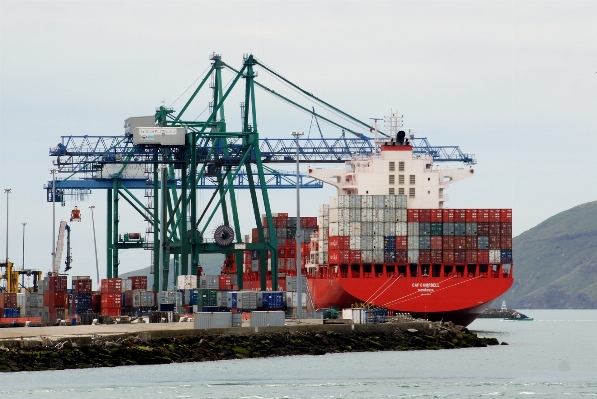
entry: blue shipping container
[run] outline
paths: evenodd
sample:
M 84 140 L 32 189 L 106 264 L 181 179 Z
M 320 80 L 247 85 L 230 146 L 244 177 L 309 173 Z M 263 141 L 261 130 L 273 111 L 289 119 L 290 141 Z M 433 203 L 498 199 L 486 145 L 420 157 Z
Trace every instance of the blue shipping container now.
M 395 251 L 384 251 L 384 262 L 387 263 L 395 263 L 396 258 L 395 253 Z
M 161 311 L 174 311 L 174 304 L 160 304 L 159 309 Z
M 284 292 L 263 292 L 262 294 L 263 302 L 262 306 L 266 309 L 282 309 L 284 300 Z
M 512 250 L 501 250 L 501 263 L 512 263 Z
M 4 317 L 7 318 L 16 318 L 20 317 L 20 309 L 18 308 L 4 308 Z
M 385 236 L 384 239 L 384 250 L 395 250 L 396 246 L 396 236 Z

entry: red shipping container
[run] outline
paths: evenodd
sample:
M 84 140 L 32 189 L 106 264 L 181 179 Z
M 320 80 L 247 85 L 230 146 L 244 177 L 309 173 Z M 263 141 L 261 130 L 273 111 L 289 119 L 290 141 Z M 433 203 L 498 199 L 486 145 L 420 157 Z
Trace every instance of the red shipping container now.
M 407 209 L 407 221 L 410 222 L 419 222 L 419 210 L 417 209 Z
M 292 247 L 287 246 L 286 249 L 286 259 L 296 259 L 296 246 L 292 246 Z
M 44 292 L 44 306 L 47 306 L 51 308 L 58 307 L 68 307 L 68 297 L 66 292 L 53 292 Z
M 469 250 L 476 250 L 478 247 L 478 237 L 476 236 L 467 236 L 466 239 L 466 249 Z
M 467 237 L 465 236 L 455 236 L 454 239 L 454 249 L 457 250 L 463 250 L 467 248 L 466 245 Z
M 147 276 L 131 276 L 127 278 L 132 281 L 131 285 L 133 290 L 147 290 Z
M 512 249 L 512 238 L 510 237 L 506 237 L 502 236 L 501 238 L 500 236 L 500 249 Z
M 420 250 L 419 253 L 419 263 L 422 264 L 430 264 L 431 262 L 431 250 Z
M 490 209 L 489 212 L 489 222 L 500 222 L 501 216 L 501 210 L 499 209 Z
M 431 212 L 431 220 L 429 220 L 433 223 L 441 223 L 443 220 L 443 210 L 441 209 L 432 209 Z
M 489 225 L 489 235 L 492 236 L 498 236 L 500 235 L 501 225 L 500 223 L 496 222 L 490 222 Z
M 95 313 L 99 313 L 99 312 L 101 308 L 101 294 L 92 294 L 92 311 Z
M 420 210 L 419 211 L 419 222 L 427 223 L 431 222 L 431 210 L 429 209 L 422 209 Z
M 349 262 L 352 263 L 356 264 L 361 263 L 361 259 L 362 259 L 360 250 L 349 250 Z
M 443 238 L 442 236 L 443 245 L 443 249 L 446 250 L 453 250 L 455 247 L 455 243 L 454 236 L 444 236 Z
M 339 251 L 340 257 L 340 263 L 349 263 L 350 261 L 350 250 L 341 250 Z
M 296 248 L 296 239 L 292 238 L 293 239 L 286 239 L 286 248 L 288 249 L 290 247 Z M 288 255 L 287 256 L 288 258 Z
M 121 293 L 122 291 L 122 280 L 119 278 L 109 278 L 107 279 L 102 279 L 101 282 L 101 292 L 104 293 Z
M 502 222 L 504 223 L 500 223 L 500 235 L 503 236 L 511 237 L 512 235 L 512 224 L 508 222 Z
M 308 255 L 310 251 L 310 243 L 301 243 L 301 256 Z M 342 249 L 344 248 L 339 248 Z
M 478 251 L 476 250 L 472 250 L 468 249 L 467 251 L 466 249 L 466 263 L 469 264 L 477 264 L 478 256 Z
M 511 223 L 512 221 L 512 209 L 501 209 L 500 212 L 500 222 L 505 223 Z
M 480 236 L 488 236 L 489 234 L 489 223 L 485 222 L 478 222 L 477 227 L 477 235 Z
M 439 249 L 432 249 L 431 252 L 431 263 L 435 264 L 439 264 L 443 263 L 443 251 Z
M 72 288 L 74 293 L 81 294 L 91 294 L 92 292 L 92 280 L 90 279 L 74 279 L 76 280 L 72 280 Z
M 396 236 L 396 250 L 407 250 L 408 248 L 408 240 L 407 236 Z
M 102 307 L 100 313 L 100 315 L 105 316 L 117 317 L 121 316 L 121 307 L 115 308 L 108 308 Z
M 331 264 L 339 264 L 341 261 L 340 251 L 336 249 L 332 250 L 330 249 L 328 253 L 328 263 Z
M 478 212 L 478 218 L 477 222 L 482 223 L 486 223 L 490 222 L 490 215 L 489 217 L 490 210 L 486 209 L 479 209 Z
M 333 236 L 328 238 L 328 246 L 329 250 L 335 250 L 339 249 L 340 245 L 340 238 L 337 236 Z
M 0 308 L 17 308 L 17 294 L 15 293 L 0 293 Z
M 288 226 L 288 220 L 287 218 L 283 219 L 279 218 L 275 218 L 273 219 L 274 223 L 274 227 L 277 228 L 287 228 Z
M 288 219 L 289 215 L 288 213 L 279 213 L 277 214 L 278 218 L 284 219 Z
M 117 293 L 102 293 L 101 296 L 101 307 L 104 308 L 111 308 L 122 307 L 122 295 L 121 293 L 115 294 Z
M 278 249 L 278 257 L 279 259 L 283 259 L 286 258 L 286 248 L 284 247 L 279 246 Z M 249 253 L 249 262 L 244 262 L 247 263 L 251 263 L 251 256 Z
M 462 223 L 466 222 L 466 210 L 462 209 L 458 209 L 454 210 L 454 222 L 458 223 Z
M 443 209 L 443 215 L 442 215 L 444 224 L 445 223 L 450 222 L 454 222 L 455 214 L 454 210 L 452 209 Z
M 53 276 L 49 277 L 49 291 L 62 292 L 66 292 L 67 290 L 67 276 L 65 275 L 63 276 Z
M 464 212 L 466 212 L 466 222 L 469 223 L 474 223 L 478 221 L 478 210 L 476 209 L 468 209 Z
M 479 264 L 489 264 L 489 250 L 478 250 L 477 253 L 477 260 Z
M 403 264 L 409 263 L 408 262 L 408 251 L 406 250 L 396 250 L 396 263 Z
M 243 251 L 243 263 L 248 264 L 250 264 L 252 259 L 252 252 L 250 251 Z
M 501 249 L 500 246 L 501 245 L 500 238 L 502 237 L 496 236 L 489 236 L 489 249 L 492 250 L 490 249 L 496 250 Z
M 219 290 L 231 290 L 233 289 L 232 285 L 232 277 L 228 275 L 220 275 L 219 278 Z
M 454 250 L 448 250 L 444 249 L 443 252 L 443 263 L 446 264 L 454 264 Z
M 454 253 L 454 263 L 459 264 L 465 264 L 466 262 L 466 250 L 455 250 Z
M 349 250 L 350 248 L 350 237 L 348 236 L 342 236 L 338 238 L 340 238 L 339 249 L 344 250 Z
M 431 236 L 430 239 L 430 248 L 433 250 L 441 250 L 443 247 L 443 237 L 441 236 Z
M 257 228 L 253 228 L 252 231 L 252 243 L 256 243 L 259 242 L 259 237 L 258 230 Z

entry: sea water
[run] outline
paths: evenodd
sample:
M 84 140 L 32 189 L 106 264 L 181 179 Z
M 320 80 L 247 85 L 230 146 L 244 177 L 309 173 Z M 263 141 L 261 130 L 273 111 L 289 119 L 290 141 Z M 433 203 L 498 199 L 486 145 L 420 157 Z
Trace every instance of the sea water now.
M 353 353 L 236 360 L 151 366 L 134 366 L 94 369 L 9 373 L 0 374 L 0 397 L 73 398 L 345 398 L 490 398 L 494 397 L 527 398 L 597 397 L 597 310 L 524 310 L 534 321 L 505 321 L 497 319 L 479 319 L 468 327 L 482 335 L 510 344 L 483 348 L 426 351 Z

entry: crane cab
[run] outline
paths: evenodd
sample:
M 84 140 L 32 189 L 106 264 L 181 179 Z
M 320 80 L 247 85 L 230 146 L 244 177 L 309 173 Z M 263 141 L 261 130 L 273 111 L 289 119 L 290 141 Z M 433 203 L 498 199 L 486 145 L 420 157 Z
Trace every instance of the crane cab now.
M 80 211 L 76 205 L 72 211 L 71 210 L 71 215 L 70 220 L 71 222 L 75 221 L 80 222 L 81 220 Z

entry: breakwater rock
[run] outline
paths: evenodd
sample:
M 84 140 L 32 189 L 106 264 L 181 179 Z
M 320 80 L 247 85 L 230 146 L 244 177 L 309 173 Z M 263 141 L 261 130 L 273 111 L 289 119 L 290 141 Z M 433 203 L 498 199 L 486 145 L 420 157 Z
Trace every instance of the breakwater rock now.
M 297 355 L 322 355 L 330 353 L 382 351 L 430 350 L 481 347 L 500 344 L 495 338 L 480 338 L 474 333 L 460 326 L 455 326 L 450 323 L 439 324 L 419 323 L 415 326 L 388 324 L 378 325 L 320 326 L 316 328 L 263 328 L 257 329 L 247 328 L 248 332 L 211 332 L 207 330 L 188 330 L 185 334 L 160 333 L 114 336 L 95 338 L 89 337 L 85 340 L 62 339 L 58 341 L 53 340 L 25 341 L 14 340 L 0 345 L 0 372 L 20 371 L 55 370 L 81 368 L 211 361 L 218 360 Z M 421 329 L 421 324 L 430 327 Z
M 511 309 L 504 310 L 498 309 L 487 309 L 477 318 L 497 318 L 501 319 L 505 318 L 509 318 L 514 314 L 519 313 L 515 310 Z

